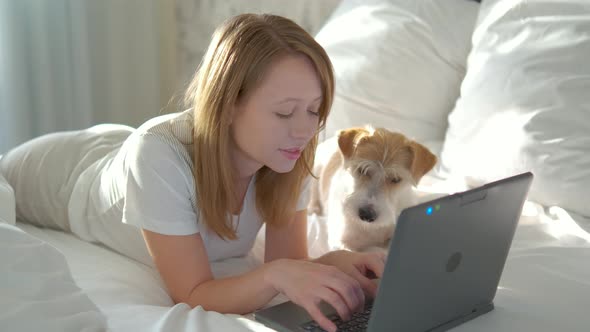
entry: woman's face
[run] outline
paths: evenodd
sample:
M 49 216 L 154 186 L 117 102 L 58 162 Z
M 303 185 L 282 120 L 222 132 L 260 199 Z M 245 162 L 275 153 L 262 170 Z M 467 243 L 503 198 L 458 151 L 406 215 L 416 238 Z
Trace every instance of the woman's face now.
M 319 125 L 319 116 L 318 111 L 322 101 L 321 82 L 312 62 L 305 55 L 287 55 L 278 58 L 270 65 L 260 85 L 246 96 L 237 102 L 230 128 L 233 143 L 231 152 L 232 160 L 238 171 L 240 177 L 250 176 L 264 165 L 277 172 L 282 173 L 291 171 L 307 144 L 317 132 Z

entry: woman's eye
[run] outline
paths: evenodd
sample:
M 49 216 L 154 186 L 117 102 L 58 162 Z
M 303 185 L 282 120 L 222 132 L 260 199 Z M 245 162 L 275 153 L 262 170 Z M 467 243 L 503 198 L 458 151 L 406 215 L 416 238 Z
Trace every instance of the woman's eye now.
M 277 112 L 274 113 L 278 116 L 278 117 L 282 119 L 286 119 L 290 118 L 293 114 L 294 113 L 285 114 Z
M 308 110 L 309 113 L 314 116 L 319 116 L 320 114 L 320 112 L 318 111 L 314 111 L 310 109 L 311 110 Z
M 394 178 L 390 178 L 390 182 L 394 184 L 396 184 L 400 182 L 401 180 L 401 178 L 397 177 L 392 177 Z

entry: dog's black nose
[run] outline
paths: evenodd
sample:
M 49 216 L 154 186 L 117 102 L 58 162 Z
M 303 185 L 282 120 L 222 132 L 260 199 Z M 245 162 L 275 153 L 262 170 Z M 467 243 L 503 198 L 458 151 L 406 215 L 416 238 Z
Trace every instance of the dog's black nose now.
M 368 222 L 373 222 L 377 217 L 377 215 L 373 207 L 369 206 L 360 207 L 358 213 L 361 220 Z

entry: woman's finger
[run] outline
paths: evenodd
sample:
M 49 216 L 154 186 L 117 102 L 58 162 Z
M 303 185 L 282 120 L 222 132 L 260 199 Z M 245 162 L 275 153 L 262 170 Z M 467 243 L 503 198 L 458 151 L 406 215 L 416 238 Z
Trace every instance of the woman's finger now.
M 323 329 L 327 331 L 331 331 L 336 332 L 336 325 L 322 313 L 317 304 L 310 302 L 310 304 L 304 307 L 312 319 Z
M 355 310 L 355 311 L 364 309 L 365 301 L 366 301 L 365 296 L 366 293 L 372 296 L 373 293 L 372 286 L 369 286 L 370 280 L 366 277 L 357 269 L 353 269 L 350 276 L 358 283 L 360 287 L 356 288 L 357 292 L 357 296 L 360 300 Z M 369 281 L 369 283 L 366 282 Z
M 330 279 L 326 279 L 325 285 L 335 291 L 343 298 L 345 302 L 348 306 L 351 312 L 355 311 L 364 301 L 364 294 L 361 287 L 360 283 L 356 279 L 341 271 L 336 268 L 335 272 Z
M 360 283 L 361 287 L 371 298 L 375 298 L 377 294 L 377 286 L 372 280 L 368 278 L 359 271 L 357 269 L 355 273 L 354 271 L 354 278 Z
M 316 295 L 325 302 L 331 305 L 336 311 L 341 318 L 346 321 L 351 317 L 353 311 L 347 304 L 341 296 L 335 291 L 329 288 L 324 288 Z
M 377 277 L 377 278 L 381 278 L 383 274 L 385 263 L 385 259 L 383 254 L 379 253 L 371 253 L 369 254 L 368 254 L 363 258 L 365 267 L 373 272 Z

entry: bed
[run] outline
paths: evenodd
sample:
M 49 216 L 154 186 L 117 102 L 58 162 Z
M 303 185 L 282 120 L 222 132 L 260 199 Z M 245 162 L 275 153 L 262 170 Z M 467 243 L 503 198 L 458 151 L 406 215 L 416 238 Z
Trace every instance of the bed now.
M 191 309 L 185 304 L 174 305 L 166 293 L 162 280 L 153 269 L 101 246 L 83 241 L 72 235 L 58 231 L 38 228 L 18 221 L 15 225 L 0 222 L 0 268 L 2 281 L 0 303 L 0 328 L 4 331 L 205 331 L 271 331 L 253 320 L 251 316 L 227 315 L 206 311 L 199 307 Z M 576 221 L 560 207 L 547 208 L 527 200 L 509 255 L 495 300 L 496 310 L 456 328 L 452 331 L 587 331 L 590 323 L 587 313 L 590 303 L 590 220 Z M 239 273 L 260 264 L 264 238 L 259 237 L 252 252 L 247 256 L 214 263 L 213 268 L 215 276 L 226 276 Z M 309 216 L 309 239 L 311 255 L 318 255 L 328 249 L 320 217 Z M 426 192 L 443 192 L 444 182 L 435 179 L 420 188 Z M 279 296 L 268 305 L 286 300 Z
M 590 69 L 582 65 L 590 51 L 590 15 L 590 7 L 583 1 L 485 1 L 481 4 L 468 0 L 430 1 L 377 1 L 343 0 L 315 36 L 332 58 L 338 83 L 333 111 L 323 136 L 331 136 L 339 129 L 364 123 L 371 123 L 399 130 L 428 146 L 439 158 L 440 164 L 421 181 L 418 191 L 425 193 L 451 193 L 519 171 L 532 169 L 537 176 L 523 210 L 495 298 L 495 310 L 457 327 L 452 331 L 590 331 L 590 213 L 587 203 L 590 196 L 589 117 L 588 103 L 579 102 L 590 85 Z M 0 331 L 272 331 L 247 316 L 223 314 L 172 302 L 156 270 L 97 244 L 84 241 L 71 234 L 33 226 L 15 219 L 14 192 L 0 174 Z M 215 277 L 238 274 L 261 263 L 264 245 L 263 229 L 251 252 L 246 256 L 212 263 Z M 315 257 L 329 250 L 323 218 L 310 214 L 308 232 L 309 253 Z M 543 104 L 542 95 L 550 95 L 561 102 L 552 108 Z M 367 27 L 361 36 L 352 28 L 344 38 L 342 32 L 356 23 Z M 539 81 L 542 73 L 554 78 L 539 86 L 527 83 Z M 524 138 L 508 135 L 512 131 L 532 133 Z M 536 118 L 559 111 L 560 118 Z M 496 116 L 512 116 L 508 122 L 498 122 Z M 287 300 L 280 294 L 268 306 Z M 526 29 L 522 30 L 513 22 L 525 22 Z M 508 92 L 505 85 L 510 84 L 509 99 L 501 97 Z M 511 103 L 519 99 L 518 113 Z M 525 66 L 533 58 L 536 68 Z M 497 137 L 512 137 L 507 143 Z M 470 151 L 467 159 L 460 151 Z M 572 66 L 560 66 L 564 60 Z M 548 120 L 554 126 L 545 127 Z

